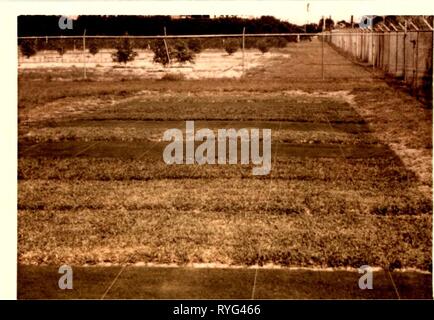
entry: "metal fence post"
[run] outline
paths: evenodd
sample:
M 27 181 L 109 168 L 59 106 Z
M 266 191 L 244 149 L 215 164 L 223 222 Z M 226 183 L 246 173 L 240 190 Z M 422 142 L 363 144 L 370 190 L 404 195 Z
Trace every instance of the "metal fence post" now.
M 390 73 L 391 73 L 391 58 L 392 50 L 391 45 L 392 47 L 391 40 L 391 35 L 392 35 L 391 31 L 388 31 L 388 39 L 389 37 L 388 46 L 388 59 L 387 72 Z
M 322 79 L 323 81 L 325 77 L 324 76 L 324 30 L 322 34 L 321 33 L 322 38 L 321 55 L 321 67 Z
M 416 60 L 415 67 L 414 84 L 414 90 L 416 94 L 416 97 L 418 97 L 418 91 L 417 87 L 418 83 L 418 59 L 419 44 L 418 46 L 419 40 L 419 31 L 416 31 L 416 52 L 415 57 L 416 55 L 415 62 Z
M 403 46 L 403 72 L 404 82 L 406 82 L 407 75 L 406 60 L 407 62 L 406 55 L 406 47 L 407 29 L 407 21 L 405 21 L 404 29 Z
M 166 35 L 167 37 L 166 31 L 166 27 L 164 27 L 164 36 L 165 36 L 163 40 L 164 43 L 167 56 L 169 66 L 171 63 L 171 61 L 169 52 L 166 40 Z
M 395 76 L 399 75 L 398 74 L 398 60 L 399 58 L 398 51 L 399 41 L 398 43 L 399 36 L 398 31 L 395 31 L 395 48 L 396 52 L 395 57 Z
M 323 21 L 322 29 L 321 38 L 322 36 L 321 47 L 321 68 L 322 80 L 324 80 L 324 34 L 326 25 L 325 22 L 325 18 L 326 17 L 322 16 L 322 23 Z
M 87 72 L 86 59 L 86 55 L 85 51 L 86 47 L 86 29 L 84 29 L 83 40 L 83 75 L 84 79 L 87 79 Z
M 242 38 L 242 75 L 244 75 L 245 71 L 245 27 L 243 27 Z
M 372 67 L 373 72 L 375 68 L 374 57 L 374 33 L 373 28 L 372 26 L 371 35 L 371 51 Z

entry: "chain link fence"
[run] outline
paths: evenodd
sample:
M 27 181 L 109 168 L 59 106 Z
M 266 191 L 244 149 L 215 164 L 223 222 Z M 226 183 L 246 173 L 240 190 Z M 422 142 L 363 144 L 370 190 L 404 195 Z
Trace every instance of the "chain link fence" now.
M 433 30 L 414 30 L 410 31 L 404 30 L 400 31 L 396 30 L 392 31 L 378 31 L 343 29 L 345 30 L 334 30 L 326 35 L 327 42 L 339 51 L 348 55 L 358 61 L 370 65 L 374 69 L 382 70 L 384 73 L 401 81 L 411 89 L 411 93 L 417 97 L 425 100 L 432 101 L 432 85 L 433 71 L 432 67 L 433 59 Z

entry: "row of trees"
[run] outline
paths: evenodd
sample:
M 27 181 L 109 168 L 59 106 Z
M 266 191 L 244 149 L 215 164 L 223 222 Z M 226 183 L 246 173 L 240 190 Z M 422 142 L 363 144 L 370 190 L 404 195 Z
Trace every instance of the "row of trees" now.
M 121 35 L 125 34 L 136 35 L 161 35 L 165 28 L 169 34 L 228 34 L 241 33 L 244 27 L 247 33 L 292 33 L 303 32 L 314 33 L 318 31 L 318 25 L 312 23 L 303 28 L 271 16 L 263 16 L 259 18 L 249 19 L 232 16 L 224 16 L 211 18 L 210 16 L 180 16 L 176 17 L 164 16 L 79 16 L 74 19 L 72 29 L 61 30 L 58 24 L 60 16 L 18 16 L 18 36 L 60 36 L 83 35 L 85 29 L 87 35 Z M 126 39 L 117 40 L 113 38 L 90 38 L 86 46 L 91 54 L 95 54 L 102 48 L 116 48 L 117 50 L 113 55 L 114 61 L 123 62 L 131 61 L 137 55 L 133 49 L 153 49 L 156 62 L 165 64 L 173 60 L 182 62 L 193 61 L 194 55 L 204 49 L 213 48 L 225 49 L 228 54 L 232 54 L 240 48 L 241 39 L 227 38 L 216 38 L 181 40 L 167 40 L 169 55 L 162 40 L 136 39 L 132 40 Z M 62 55 L 68 50 L 82 50 L 82 41 L 78 39 L 65 38 L 49 39 L 40 38 L 35 40 L 20 40 L 19 44 L 23 55 L 29 57 L 42 50 L 55 50 Z M 273 47 L 285 47 L 288 42 L 296 41 L 296 37 L 276 37 L 267 39 L 253 38 L 246 38 L 245 48 L 256 48 L 265 53 Z
M 275 18 L 271 16 L 263 16 L 259 18 L 248 19 L 234 16 L 223 16 L 219 17 L 201 16 L 127 16 L 123 15 L 113 16 L 77 16 L 73 22 L 73 28 L 63 30 L 59 28 L 58 24 L 60 16 L 52 16 L 31 15 L 18 17 L 18 36 L 54 36 L 83 35 L 85 29 L 87 35 L 122 35 L 126 33 L 133 35 L 162 35 L 165 27 L 168 34 L 176 35 L 185 34 L 229 34 L 240 33 L 245 27 L 247 33 L 285 33 L 302 32 L 305 28 Z
M 117 39 L 114 44 L 112 39 L 91 39 L 88 43 L 87 47 L 90 53 L 94 55 L 98 53 L 100 49 L 105 47 L 116 48 L 116 52 L 113 53 L 113 61 L 121 63 L 126 63 L 133 60 L 138 55 L 134 48 L 142 48 L 151 49 L 154 53 L 154 61 L 161 64 L 166 65 L 171 61 L 175 61 L 183 63 L 188 61 L 193 62 L 196 54 L 201 52 L 203 49 L 212 47 L 224 49 L 230 56 L 242 47 L 241 39 L 237 38 L 215 39 L 217 38 L 203 40 L 198 38 L 185 40 L 175 39 L 170 39 L 166 41 L 166 45 L 162 39 L 153 40 L 139 41 L 128 38 Z M 51 39 L 47 41 L 42 39 L 26 39 L 19 42 L 21 53 L 26 57 L 30 57 L 36 54 L 40 50 L 55 50 L 62 56 L 71 47 L 71 41 L 67 42 L 68 39 Z M 288 42 L 296 41 L 296 37 L 291 36 L 287 37 L 253 38 L 246 38 L 245 45 L 246 48 L 256 48 L 263 53 L 268 52 L 272 47 L 282 48 L 286 46 Z
M 46 38 L 42 37 L 30 40 L 18 39 L 18 45 L 32 46 L 36 51 L 51 50 L 59 51 L 59 53 L 65 52 L 71 50 L 82 50 L 83 41 L 79 38 Z M 271 47 L 283 47 L 289 42 L 293 42 L 297 40 L 297 36 L 288 36 L 286 37 L 270 37 L 266 39 L 246 37 L 245 42 L 245 46 L 247 49 L 258 48 L 258 44 L 263 44 L 264 40 Z M 224 49 L 229 41 L 230 43 L 234 38 L 221 37 L 217 38 L 193 38 L 185 41 L 190 45 L 198 46 L 202 49 Z M 119 43 L 119 39 L 114 38 L 86 38 L 86 48 L 92 50 L 95 48 L 102 49 L 112 49 L 117 47 Z M 145 39 L 135 38 L 130 40 L 133 47 L 137 49 L 149 49 L 153 47 L 155 43 L 161 41 L 156 39 Z M 310 36 L 301 36 L 302 40 Z M 239 43 L 241 38 L 236 38 Z

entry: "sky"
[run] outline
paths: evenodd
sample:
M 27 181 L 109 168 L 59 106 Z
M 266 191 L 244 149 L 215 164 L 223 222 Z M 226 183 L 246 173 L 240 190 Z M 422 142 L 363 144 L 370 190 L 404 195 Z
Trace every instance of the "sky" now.
M 349 22 L 352 14 L 354 17 L 354 22 L 358 22 L 366 15 L 411 15 L 413 14 L 426 15 L 434 14 L 434 7 L 432 1 L 416 0 L 396 1 L 384 0 L 381 1 L 375 0 L 348 1 L 344 0 L 326 1 L 316 0 L 296 0 L 294 1 L 246 1 L 251 3 L 246 11 L 255 12 L 254 16 L 264 15 L 269 13 L 278 18 L 297 24 L 304 24 L 307 22 L 313 22 L 317 23 L 323 16 L 331 16 L 334 21 L 345 20 Z
M 102 1 L 92 0 L 83 1 L 79 0 L 56 0 L 46 1 L 46 5 L 39 1 L 21 0 L 15 0 L 14 5 L 19 5 L 21 14 L 59 14 L 63 15 L 104 14 L 157 15 L 184 15 L 199 14 L 253 16 L 270 15 L 300 25 L 310 22 L 318 23 L 322 16 L 331 16 L 334 21 L 344 20 L 349 21 L 351 16 L 354 15 L 354 22 L 359 22 L 364 15 L 434 15 L 434 1 L 430 0 L 320 0 L 224 0 L 217 1 L 209 0 L 186 0 L 182 1 L 172 0 L 149 1 L 145 0 L 140 1 L 128 0 L 117 1 L 111 0 Z M 309 3 L 309 11 L 306 10 Z

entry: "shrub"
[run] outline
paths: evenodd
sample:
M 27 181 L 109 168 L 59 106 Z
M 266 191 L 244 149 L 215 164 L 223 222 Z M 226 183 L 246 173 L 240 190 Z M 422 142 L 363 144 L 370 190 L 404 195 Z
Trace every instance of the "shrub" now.
M 65 52 L 66 53 L 67 50 L 63 47 L 65 46 L 58 46 L 56 49 L 56 50 L 59 54 L 60 55 L 62 56 Z
M 55 50 L 59 53 L 59 55 L 63 56 L 67 51 L 67 45 L 65 39 L 61 39 L 63 38 L 59 39 L 55 39 L 58 40 L 53 43 L 54 45 Z
M 118 43 L 116 47 L 117 51 L 116 52 L 112 54 L 112 57 L 114 62 L 123 63 L 125 64 L 130 61 L 133 61 L 137 55 L 137 52 L 133 51 L 133 49 L 129 38 L 123 38 L 118 41 Z
M 224 46 L 225 51 L 230 55 L 231 55 L 236 52 L 239 48 L 239 41 L 234 39 L 229 39 L 225 41 Z
M 161 80 L 170 81 L 177 81 L 184 80 L 185 78 L 184 74 L 180 73 L 166 73 L 161 79 Z
M 170 52 L 171 58 L 175 59 L 178 63 L 193 62 L 194 60 L 194 51 L 190 50 L 186 42 L 182 41 L 177 41 L 173 43 L 173 46 L 170 46 Z
M 257 43 L 257 47 L 262 53 L 263 54 L 269 51 L 270 49 L 270 43 L 264 39 L 260 39 Z
M 27 58 L 28 58 L 36 54 L 37 52 L 36 47 L 34 42 L 29 40 L 25 40 L 21 43 L 20 47 L 21 53 Z
M 99 49 L 96 43 L 95 42 L 91 42 L 89 46 L 89 53 L 91 53 L 93 55 L 97 54 L 99 51 Z
M 188 61 L 190 62 L 194 62 L 194 58 L 195 56 L 193 51 L 189 49 L 187 43 L 181 40 L 176 40 L 178 41 L 167 42 L 167 44 L 169 55 L 171 61 L 176 61 L 180 63 L 184 63 Z M 169 60 L 167 54 L 166 47 L 163 40 L 153 43 L 152 49 L 154 53 L 153 61 L 157 63 L 161 63 L 164 67 L 169 64 Z
M 163 40 L 159 41 L 155 41 L 151 44 L 151 48 L 154 53 L 153 61 L 161 64 L 164 66 L 168 65 L 170 61 L 169 62 L 169 58 L 167 55 L 166 48 Z M 169 51 L 169 55 L 170 57 L 170 53 Z

